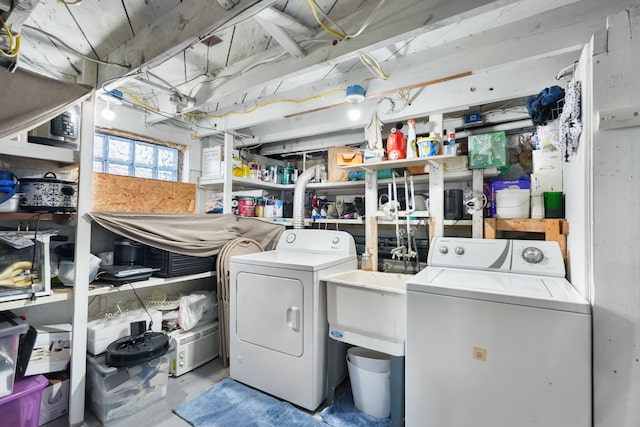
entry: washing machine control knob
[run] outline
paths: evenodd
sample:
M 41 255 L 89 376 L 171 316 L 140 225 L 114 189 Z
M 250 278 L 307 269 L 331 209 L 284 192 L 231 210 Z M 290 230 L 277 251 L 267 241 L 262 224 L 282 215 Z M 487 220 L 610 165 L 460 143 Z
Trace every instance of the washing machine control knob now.
M 333 244 L 335 245 L 339 243 L 340 239 L 339 237 L 334 237 L 332 241 Z
M 441 246 L 439 250 L 441 254 L 447 254 L 448 252 L 448 247 L 446 246 Z
M 537 264 L 543 261 L 544 257 L 544 253 L 539 248 L 533 247 L 525 247 L 522 252 L 522 258 L 528 263 L 533 264 Z
M 286 237 L 286 242 L 291 244 L 292 243 L 296 240 L 296 236 L 295 233 L 289 233 Z
M 464 248 L 460 246 L 459 246 L 455 248 L 455 253 L 458 255 L 463 255 L 465 252 Z

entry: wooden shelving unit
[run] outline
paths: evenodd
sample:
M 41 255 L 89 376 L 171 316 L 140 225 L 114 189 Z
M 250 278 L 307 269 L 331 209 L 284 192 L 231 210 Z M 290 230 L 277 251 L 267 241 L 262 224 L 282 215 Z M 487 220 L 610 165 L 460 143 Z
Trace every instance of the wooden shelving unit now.
M 558 241 L 565 262 L 567 258 L 567 250 L 566 237 L 569 232 L 569 223 L 564 219 L 510 219 L 488 218 L 484 220 L 484 237 L 488 239 L 495 239 L 498 231 L 522 232 L 539 233 L 544 233 L 546 241 Z

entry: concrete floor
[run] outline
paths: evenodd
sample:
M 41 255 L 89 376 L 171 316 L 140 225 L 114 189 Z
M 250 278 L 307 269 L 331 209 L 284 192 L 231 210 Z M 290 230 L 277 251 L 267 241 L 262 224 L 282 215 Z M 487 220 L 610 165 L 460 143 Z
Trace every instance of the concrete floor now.
M 190 427 L 190 425 L 172 412 L 173 408 L 199 394 L 224 378 L 228 376 L 228 368 L 223 368 L 221 359 L 217 358 L 200 367 L 177 378 L 170 377 L 169 380 L 167 397 L 143 410 L 112 425 L 109 427 Z M 101 422 L 93 415 L 88 407 L 85 411 L 85 427 L 102 427 Z M 43 427 L 68 427 L 68 417 L 61 417 L 44 425 Z

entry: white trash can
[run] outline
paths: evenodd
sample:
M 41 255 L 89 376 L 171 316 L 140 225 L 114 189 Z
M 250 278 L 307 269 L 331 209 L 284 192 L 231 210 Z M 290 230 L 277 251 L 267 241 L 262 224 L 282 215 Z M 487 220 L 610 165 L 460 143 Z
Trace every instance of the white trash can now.
M 348 350 L 347 357 L 347 362 L 354 403 L 356 408 L 363 412 L 378 418 L 386 418 L 390 416 L 391 409 L 390 394 L 390 356 L 386 354 L 360 347 L 353 347 Z

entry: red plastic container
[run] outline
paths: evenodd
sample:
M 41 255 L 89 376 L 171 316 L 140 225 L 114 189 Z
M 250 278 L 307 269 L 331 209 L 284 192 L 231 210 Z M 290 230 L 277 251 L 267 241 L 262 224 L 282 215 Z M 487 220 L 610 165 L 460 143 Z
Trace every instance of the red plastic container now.
M 389 160 L 395 160 L 404 159 L 406 156 L 406 146 L 404 137 L 403 133 L 393 128 L 390 133 L 387 139 L 387 156 Z
M 27 427 L 38 427 L 41 403 L 42 393 L 45 387 L 49 385 L 48 379 L 41 375 L 37 375 L 19 380 L 14 382 L 13 393 L 0 399 L 0 425 L 6 426 Z

